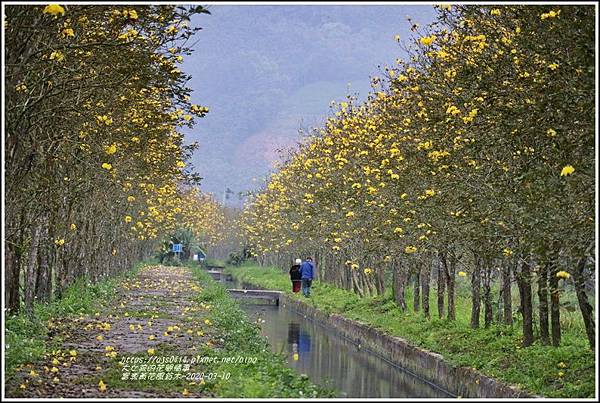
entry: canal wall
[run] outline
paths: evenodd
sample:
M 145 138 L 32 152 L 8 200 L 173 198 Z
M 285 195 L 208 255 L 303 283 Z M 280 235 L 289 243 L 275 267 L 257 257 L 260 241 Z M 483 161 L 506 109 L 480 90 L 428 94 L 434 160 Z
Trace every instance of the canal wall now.
M 529 394 L 515 387 L 486 376 L 471 368 L 465 367 L 455 367 L 444 360 L 443 356 L 418 347 L 399 337 L 393 336 L 371 327 L 363 323 L 345 318 L 337 314 L 328 314 L 300 300 L 294 299 L 282 293 L 280 297 L 280 305 L 287 306 L 298 313 L 306 316 L 334 329 L 344 337 L 354 341 L 362 347 L 378 354 L 424 379 L 460 397 L 479 398 L 495 398 L 542 397 Z

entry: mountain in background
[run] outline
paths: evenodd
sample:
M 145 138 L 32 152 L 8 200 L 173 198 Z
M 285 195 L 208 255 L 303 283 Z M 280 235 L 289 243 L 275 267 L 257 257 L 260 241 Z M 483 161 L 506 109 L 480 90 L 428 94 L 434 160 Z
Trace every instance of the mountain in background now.
M 182 70 L 192 76 L 190 86 L 194 89 L 193 102 L 210 107 L 210 113 L 185 135 L 188 142 L 199 141 L 200 147 L 191 161 L 203 178 L 202 189 L 213 192 L 220 201 L 228 187 L 236 194 L 258 188 L 281 155 L 279 151 L 294 147 L 301 139 L 298 131 L 320 126 L 330 113 L 330 101 L 342 101 L 348 95 L 358 93 L 363 100 L 370 89 L 370 76 L 381 74 L 383 66 L 392 64 L 405 55 L 393 37 L 398 34 L 406 41 L 411 33 L 407 15 L 424 26 L 435 18 L 435 11 L 431 5 L 417 6 L 398 5 L 380 6 L 240 6 L 210 6 L 211 15 L 197 16 L 191 23 L 204 29 L 196 34 L 193 55 L 186 58 Z M 230 203 L 238 203 L 236 196 L 225 199 Z

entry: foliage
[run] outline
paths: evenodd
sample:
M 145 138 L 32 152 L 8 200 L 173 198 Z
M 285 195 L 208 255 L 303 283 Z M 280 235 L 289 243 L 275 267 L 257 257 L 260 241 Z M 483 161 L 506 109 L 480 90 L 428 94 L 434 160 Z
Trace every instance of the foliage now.
M 210 242 L 217 238 L 211 223 L 220 221 L 215 201 L 198 191 L 199 178 L 188 162 L 197 144 L 184 144 L 182 128 L 191 128 L 209 109 L 191 102 L 188 77 L 178 68 L 184 57 L 192 52 L 188 42 L 200 28 L 189 26 L 191 16 L 208 13 L 202 6 L 152 5 L 51 5 L 11 5 L 6 7 L 5 25 L 6 47 L 6 219 L 8 308 L 15 312 L 20 309 L 19 277 L 25 271 L 25 307 L 31 308 L 35 293 L 47 301 L 80 275 L 89 275 L 94 280 L 103 275 L 112 275 L 124 270 L 141 258 L 147 258 L 160 239 L 174 231 L 179 223 L 193 228 L 199 240 Z
M 384 294 L 384 280 L 396 275 L 400 286 L 412 278 L 428 294 L 431 269 L 450 259 L 458 264 L 458 275 L 472 278 L 473 327 L 479 327 L 479 304 L 484 301 L 486 327 L 492 323 L 492 287 L 502 280 L 505 296 L 515 279 L 523 298 L 524 347 L 532 343 L 531 285 L 540 283 L 540 301 L 557 307 L 565 284 L 576 288 L 590 346 L 595 346 L 593 316 L 583 284 L 593 280 L 595 188 L 594 117 L 594 8 L 590 6 L 508 5 L 504 6 L 454 5 L 439 7 L 438 21 L 424 28 L 414 25 L 415 36 L 407 39 L 408 60 L 397 60 L 397 65 L 386 67 L 382 77 L 372 77 L 373 93 L 360 105 L 353 97 L 332 106 L 333 112 L 322 128 L 314 129 L 298 149 L 294 150 L 243 211 L 240 224 L 252 253 L 261 262 L 285 267 L 297 253 L 316 256 L 321 279 L 364 296 Z M 553 344 L 561 343 L 556 309 L 550 308 Z M 453 270 L 445 275 L 450 286 L 456 277 Z M 512 313 L 508 311 L 503 320 L 510 323 Z

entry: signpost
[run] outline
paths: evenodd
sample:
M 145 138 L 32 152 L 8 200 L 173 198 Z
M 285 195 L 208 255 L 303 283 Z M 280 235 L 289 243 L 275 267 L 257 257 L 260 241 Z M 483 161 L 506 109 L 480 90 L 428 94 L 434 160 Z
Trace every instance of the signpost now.
M 180 255 L 182 251 L 182 244 L 180 243 L 176 244 L 173 244 L 173 252 L 177 254 L 178 258 L 180 258 Z

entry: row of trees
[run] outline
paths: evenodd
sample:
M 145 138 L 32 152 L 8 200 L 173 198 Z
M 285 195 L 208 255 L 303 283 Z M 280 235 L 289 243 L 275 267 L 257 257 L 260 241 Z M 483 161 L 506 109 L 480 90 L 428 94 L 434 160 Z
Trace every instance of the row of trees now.
M 183 219 L 179 221 L 177 229 L 171 236 L 170 242 L 165 240 L 166 252 L 170 250 L 170 243 L 181 243 L 183 248 L 181 256 L 181 260 L 188 260 L 194 252 L 201 250 L 204 252 L 210 251 L 211 257 L 218 253 L 220 247 L 224 241 L 225 229 L 227 225 L 226 210 L 222 205 L 215 200 L 213 195 L 205 194 L 201 193 L 197 188 L 191 188 L 182 193 L 183 203 L 183 208 L 181 212 Z
M 5 8 L 5 89 L 6 93 L 5 200 L 5 278 L 6 306 L 13 314 L 20 310 L 22 302 L 29 312 L 35 301 L 47 301 L 80 275 L 92 280 L 128 269 L 135 261 L 149 256 L 162 236 L 173 231 L 181 220 L 193 220 L 200 225 L 206 223 L 204 209 L 208 202 L 205 196 L 188 189 L 198 184 L 199 178 L 185 166 L 196 145 L 184 145 L 180 127 L 192 127 L 209 109 L 190 103 L 190 90 L 186 85 L 188 78 L 177 66 L 189 53 L 188 41 L 198 29 L 189 26 L 192 15 L 207 12 L 201 7 L 151 6 L 50 5 L 46 6 L 30 5 L 10 5 Z
M 286 266 L 293 255 L 315 255 L 320 279 L 367 296 L 384 292 L 386 275 L 392 276 L 395 300 L 405 310 L 404 290 L 413 279 L 415 309 L 430 315 L 429 299 L 431 279 L 437 279 L 438 316 L 455 319 L 455 276 L 470 276 L 472 296 L 471 327 L 479 327 L 482 309 L 485 327 L 496 321 L 512 324 L 511 285 L 516 281 L 520 297 L 524 346 L 533 343 L 533 291 L 537 290 L 540 338 L 545 343 L 560 344 L 560 294 L 564 282 L 574 285 L 591 347 L 595 346 L 593 314 L 585 284 L 593 279 L 595 182 L 594 119 L 594 7 L 590 6 L 464 6 L 440 6 L 437 22 L 423 29 L 414 24 L 415 35 L 408 43 L 408 59 L 386 69 L 382 77 L 372 77 L 374 91 L 363 104 L 351 97 L 339 104 L 323 128 L 315 129 L 298 149 L 290 152 L 280 170 L 271 175 L 265 189 L 258 193 L 242 214 L 242 226 L 248 246 L 261 262 Z M 499 291 L 500 307 L 494 316 L 493 306 L 495 283 Z

